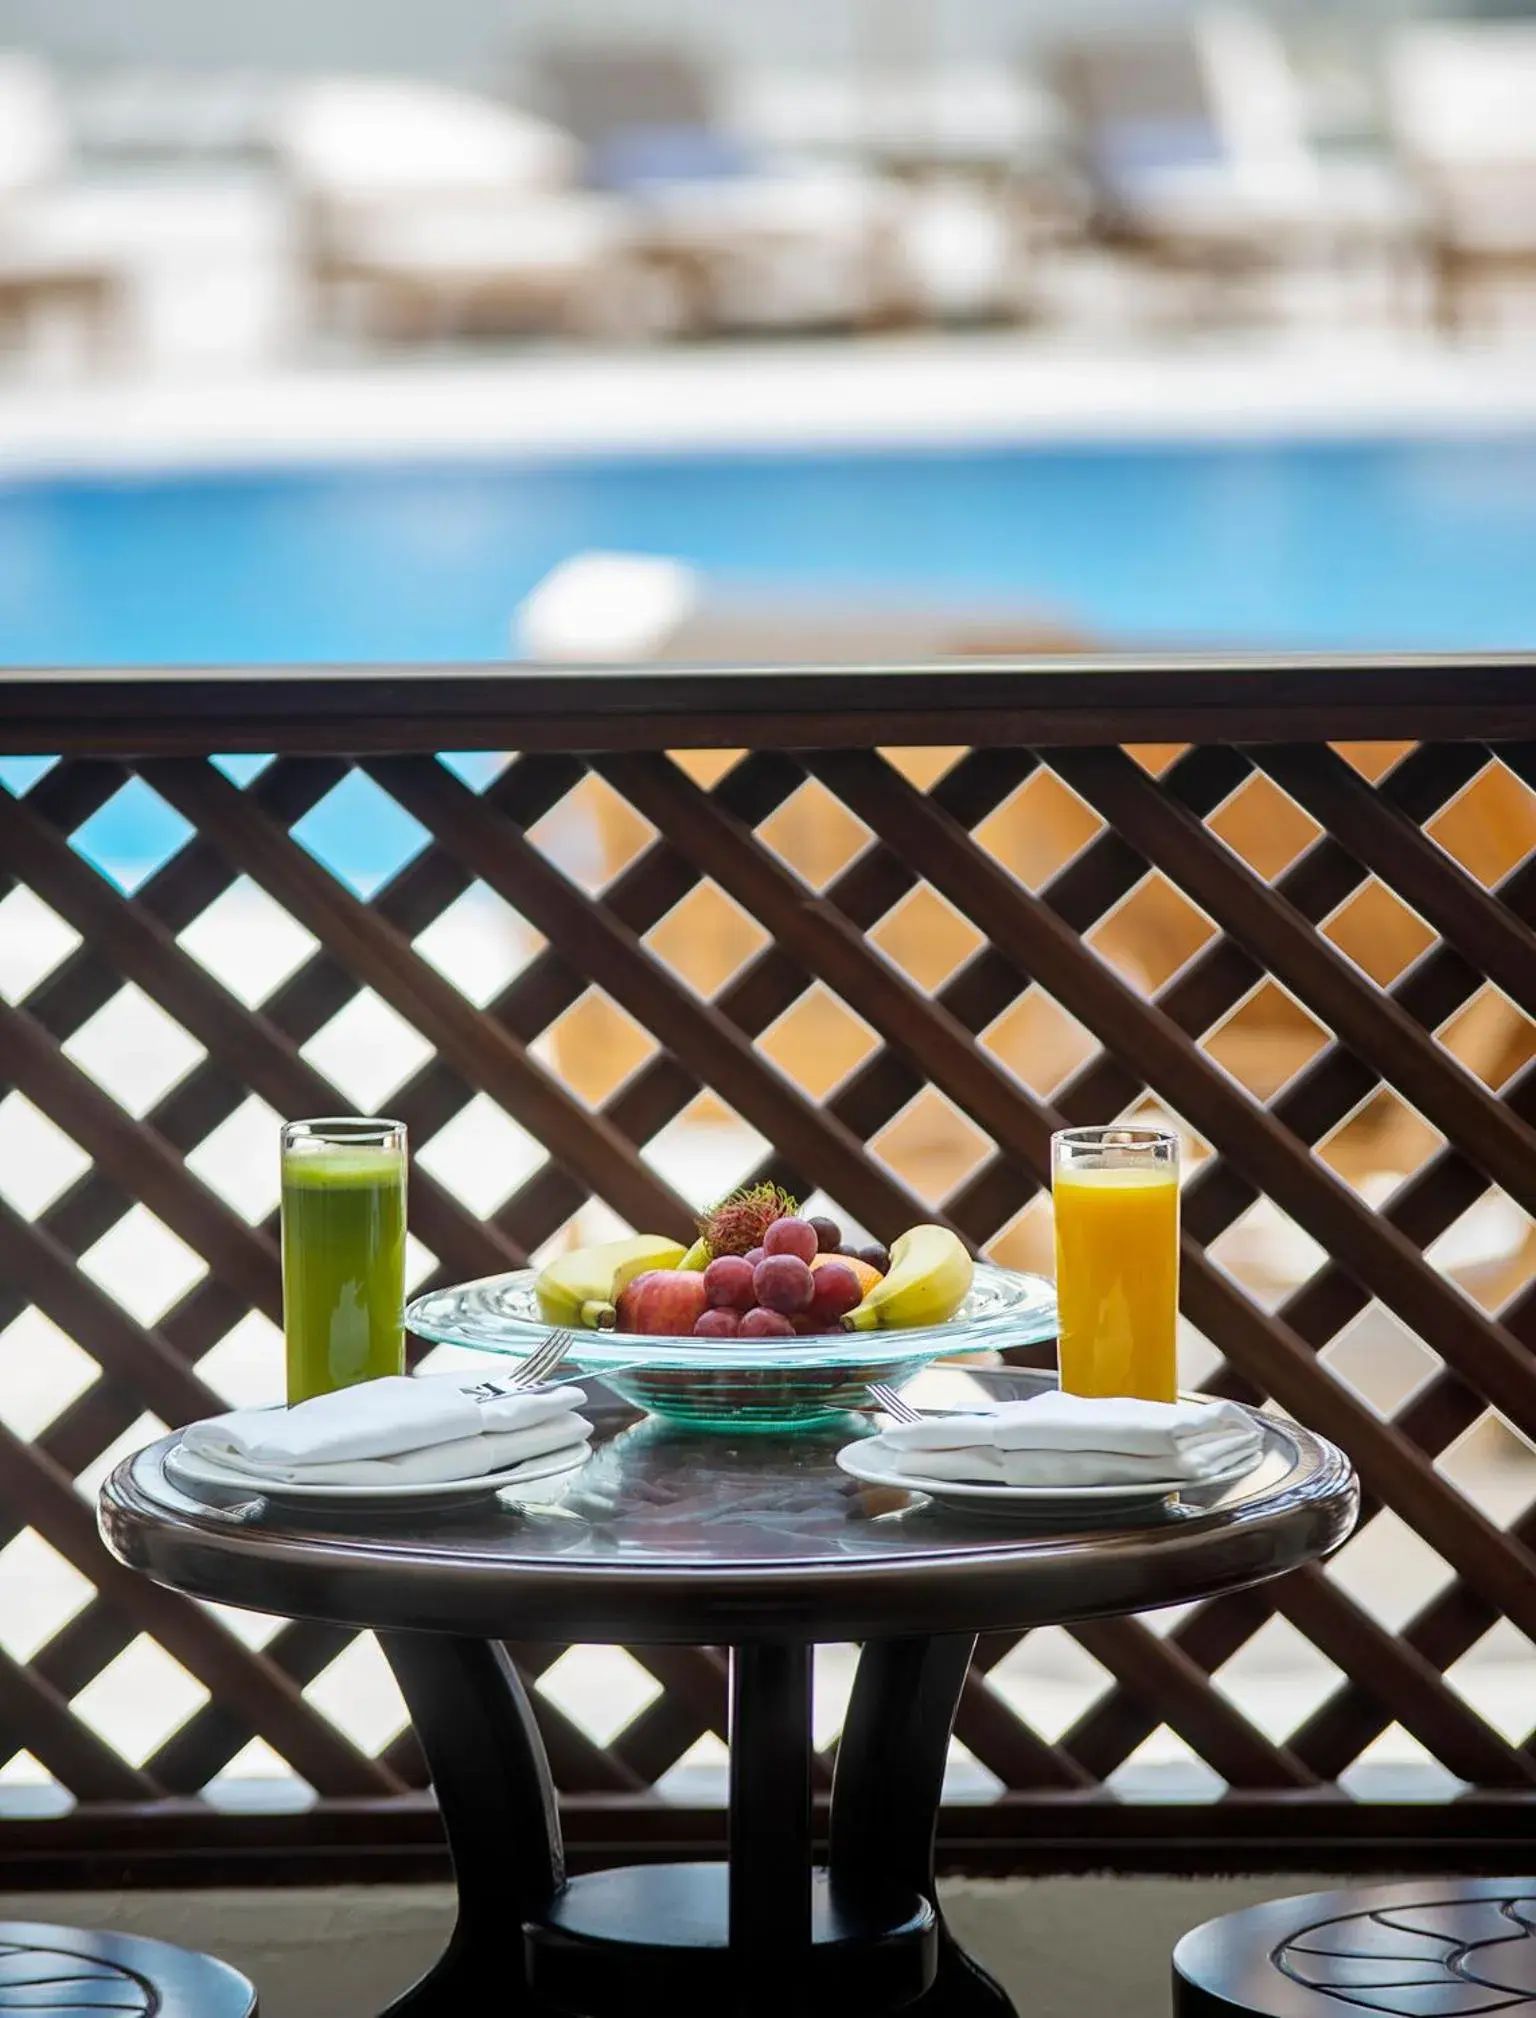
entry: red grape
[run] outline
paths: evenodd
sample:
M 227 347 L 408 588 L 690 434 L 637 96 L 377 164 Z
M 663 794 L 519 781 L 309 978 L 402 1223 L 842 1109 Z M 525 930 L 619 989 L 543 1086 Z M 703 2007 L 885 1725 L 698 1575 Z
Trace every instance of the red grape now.
M 751 1307 L 754 1300 L 753 1283 L 753 1267 L 743 1256 L 722 1256 L 711 1261 L 702 1273 L 708 1303 L 714 1307 L 740 1311 Z
M 765 1249 L 760 1245 L 751 1250 L 743 1257 L 751 1268 L 755 1269 L 765 1257 Z
M 771 1222 L 765 1232 L 763 1242 L 765 1258 L 783 1255 L 797 1257 L 808 1266 L 819 1250 L 818 1235 L 810 1223 L 797 1217 L 785 1217 Z
M 793 1336 L 793 1325 L 788 1317 L 774 1310 L 758 1307 L 746 1312 L 740 1320 L 738 1336 L 744 1338 L 784 1337 Z
M 835 1252 L 840 1248 L 842 1237 L 841 1230 L 836 1222 L 823 1216 L 810 1219 L 809 1223 L 817 1235 L 819 1250 L 823 1252 Z
M 853 1270 L 837 1262 L 827 1262 L 813 1272 L 814 1295 L 807 1314 L 817 1323 L 830 1326 L 863 1300 L 863 1291 Z
M 806 1309 L 810 1304 L 815 1288 L 814 1276 L 804 1260 L 791 1253 L 769 1255 L 754 1272 L 753 1287 L 759 1305 L 787 1316 Z
M 737 1335 L 742 1320 L 737 1310 L 721 1307 L 711 1307 L 700 1314 L 693 1327 L 693 1336 L 705 1338 L 729 1338 Z
M 891 1259 L 888 1249 L 878 1243 L 872 1243 L 855 1250 L 856 1258 L 863 1260 L 884 1275 L 889 1273 L 891 1266 Z

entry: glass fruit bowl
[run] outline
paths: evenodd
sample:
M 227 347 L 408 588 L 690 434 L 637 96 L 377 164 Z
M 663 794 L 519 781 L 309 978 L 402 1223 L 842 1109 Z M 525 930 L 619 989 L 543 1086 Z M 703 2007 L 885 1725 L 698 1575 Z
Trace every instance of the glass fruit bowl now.
M 942 1325 L 756 1340 L 655 1336 L 596 1330 L 575 1332 L 569 1358 L 582 1372 L 600 1375 L 615 1392 L 641 1409 L 700 1427 L 771 1430 L 814 1425 L 867 1403 L 867 1383 L 877 1380 L 899 1386 L 937 1357 L 971 1350 L 1036 1343 L 1056 1335 L 1055 1287 L 1043 1279 L 978 1262 L 971 1290 L 957 1314 Z M 539 1315 L 533 1270 L 522 1270 L 428 1293 L 412 1301 L 406 1312 L 406 1327 L 428 1340 L 524 1358 L 546 1340 L 551 1328 Z

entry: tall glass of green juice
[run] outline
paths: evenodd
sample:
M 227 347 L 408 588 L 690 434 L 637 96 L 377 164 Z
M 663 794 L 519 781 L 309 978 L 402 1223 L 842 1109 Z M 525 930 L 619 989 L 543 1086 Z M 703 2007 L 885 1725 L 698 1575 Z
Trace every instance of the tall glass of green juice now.
M 288 1404 L 356 1383 L 404 1371 L 404 1295 L 407 1167 L 405 1125 L 394 1120 L 337 1118 L 290 1122 L 283 1128 L 281 1154 L 281 1234 Z

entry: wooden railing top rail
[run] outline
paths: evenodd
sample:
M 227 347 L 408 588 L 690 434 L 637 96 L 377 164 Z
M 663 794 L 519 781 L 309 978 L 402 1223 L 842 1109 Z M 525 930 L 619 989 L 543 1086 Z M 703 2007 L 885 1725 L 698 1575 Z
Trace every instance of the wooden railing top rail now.
M 382 668 L 19 669 L 0 675 L 0 754 L 88 753 L 131 757 L 282 749 L 292 754 L 404 752 L 436 747 L 575 751 L 701 747 L 810 748 L 1005 742 L 1050 747 L 1121 741 L 1313 741 L 1326 738 L 1498 739 L 1529 734 L 1536 709 L 1536 654 L 1439 657 L 1323 656 L 968 659 L 940 665 L 816 668 L 462 666 Z

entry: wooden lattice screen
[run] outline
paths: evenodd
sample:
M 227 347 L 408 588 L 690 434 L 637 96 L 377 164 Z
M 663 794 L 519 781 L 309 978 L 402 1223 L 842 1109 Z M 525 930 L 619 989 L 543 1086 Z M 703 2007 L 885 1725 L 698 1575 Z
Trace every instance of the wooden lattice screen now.
M 1049 1261 L 1048 1132 L 1141 1110 L 1173 1116 L 1196 1147 L 1185 1199 L 1186 1372 L 1214 1393 L 1275 1400 L 1349 1449 L 1365 1484 L 1363 1531 L 1333 1564 L 1168 1619 L 1098 1623 L 1055 1638 L 1084 1701 L 1034 1690 L 1029 1644 L 984 1642 L 957 1731 L 987 1797 L 946 1811 L 952 1856 L 987 1865 L 1518 1860 L 1536 1812 L 1536 1382 L 1530 1212 L 1536 1200 L 1536 666 L 1440 668 L 994 669 L 891 675 L 604 675 L 0 682 L 0 751 L 68 754 L 0 776 L 0 1136 L 0 1614 L 8 1566 L 46 1594 L 25 1645 L 0 1631 L 0 1858 L 9 1874 L 226 1876 L 258 1857 L 289 1871 L 431 1868 L 434 1824 L 409 1732 L 375 1745 L 346 1716 L 347 1634 L 321 1626 L 242 1623 L 117 1569 L 97 1541 L 89 1495 L 109 1459 L 153 1430 L 247 1397 L 239 1370 L 274 1352 L 278 1302 L 271 1119 L 384 1105 L 411 1125 L 419 1281 L 484 1274 L 617 1220 L 681 1233 L 708 1191 L 752 1171 L 822 1195 L 877 1236 L 937 1215 L 1005 1262 Z M 563 1784 L 575 1852 L 718 1841 L 714 1810 L 651 1791 L 725 1724 L 719 1653 L 632 1648 L 646 1681 L 636 1713 L 601 1742 L 557 1687 L 561 1648 L 518 1646 Z M 1117 1800 L 1117 1777 L 1160 1732 L 1205 1769 L 1211 1805 Z M 239 1812 L 228 1770 L 257 1745 L 314 1790 L 295 1812 Z M 1368 1803 L 1359 1769 L 1390 1734 L 1451 1802 Z M 191 1676 L 147 1738 L 113 1723 L 111 1692 Z M 1525 1687 L 1490 1697 L 1480 1649 Z M 439 760 L 431 751 L 509 747 L 518 757 Z

